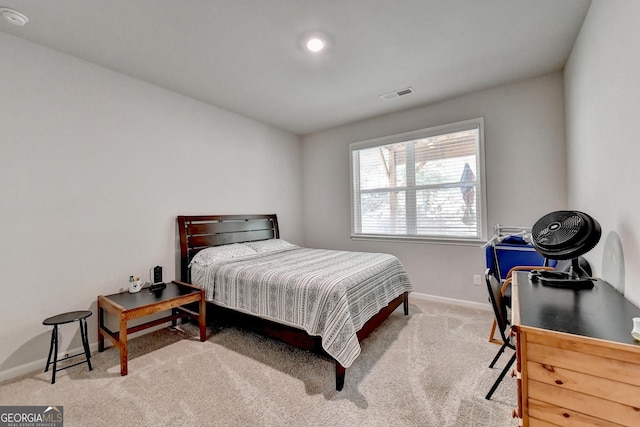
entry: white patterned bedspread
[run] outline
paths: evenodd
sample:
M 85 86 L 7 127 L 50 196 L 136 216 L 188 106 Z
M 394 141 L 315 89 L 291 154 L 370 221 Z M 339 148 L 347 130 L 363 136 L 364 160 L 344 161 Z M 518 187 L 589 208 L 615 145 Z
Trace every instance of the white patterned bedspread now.
M 207 299 L 217 304 L 304 329 L 308 334 L 321 337 L 324 350 L 346 368 L 360 355 L 360 347 L 356 333 L 367 321 L 392 300 L 403 293 L 412 289 L 405 269 L 396 257 L 388 254 L 354 252 L 302 248 L 297 246 L 291 249 L 280 250 L 218 261 L 206 267 L 192 263 L 191 275 L 193 284 L 205 287 Z

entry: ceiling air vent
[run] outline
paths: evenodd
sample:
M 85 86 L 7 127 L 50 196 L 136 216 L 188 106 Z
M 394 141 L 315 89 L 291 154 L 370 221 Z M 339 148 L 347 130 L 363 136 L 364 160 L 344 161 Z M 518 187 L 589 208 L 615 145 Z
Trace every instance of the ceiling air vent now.
M 410 87 L 399 90 L 381 95 L 380 94 L 380 98 L 385 101 L 387 101 L 407 95 L 411 94 L 416 92 Z

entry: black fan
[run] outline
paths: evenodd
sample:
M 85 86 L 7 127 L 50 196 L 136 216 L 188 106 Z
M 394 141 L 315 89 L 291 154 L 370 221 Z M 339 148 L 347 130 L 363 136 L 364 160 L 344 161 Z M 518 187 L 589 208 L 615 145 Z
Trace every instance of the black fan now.
M 571 260 L 571 266 L 567 272 L 551 271 L 532 271 L 530 275 L 531 280 L 549 286 L 576 289 L 590 289 L 594 287 L 593 280 L 580 266 L 579 257 L 596 246 L 601 236 L 601 228 L 598 222 L 587 214 L 577 211 L 555 211 L 544 216 L 536 222 L 532 229 L 531 236 L 531 242 L 537 252 L 549 259 L 562 260 Z

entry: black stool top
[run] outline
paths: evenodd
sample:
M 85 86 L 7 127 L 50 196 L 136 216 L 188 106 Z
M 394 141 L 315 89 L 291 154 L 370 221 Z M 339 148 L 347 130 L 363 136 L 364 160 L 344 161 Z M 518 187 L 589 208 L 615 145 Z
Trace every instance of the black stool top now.
M 56 325 L 69 323 L 75 321 L 86 318 L 92 315 L 92 311 L 75 311 L 52 316 L 48 318 L 43 321 L 43 325 Z

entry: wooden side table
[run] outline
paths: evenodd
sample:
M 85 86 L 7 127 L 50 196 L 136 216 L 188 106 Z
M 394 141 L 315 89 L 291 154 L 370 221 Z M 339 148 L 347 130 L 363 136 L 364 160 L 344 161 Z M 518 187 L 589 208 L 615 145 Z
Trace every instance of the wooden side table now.
M 174 281 L 167 284 L 166 288 L 156 291 L 150 291 L 147 287 L 136 293 L 124 292 L 105 296 L 101 295 L 97 298 L 98 312 L 98 352 L 104 351 L 104 337 L 108 338 L 120 351 L 121 376 L 128 375 L 128 334 L 129 334 L 171 321 L 173 326 L 177 326 L 177 319 L 187 317 L 199 321 L 200 341 L 204 342 L 206 338 L 206 306 L 204 289 L 182 282 Z M 131 327 L 127 327 L 127 321 L 167 310 L 171 310 L 171 315 Z M 119 330 L 114 332 L 107 328 L 105 324 L 105 312 L 109 313 L 119 319 Z M 195 312 L 183 306 L 195 302 L 199 302 L 199 312 Z

